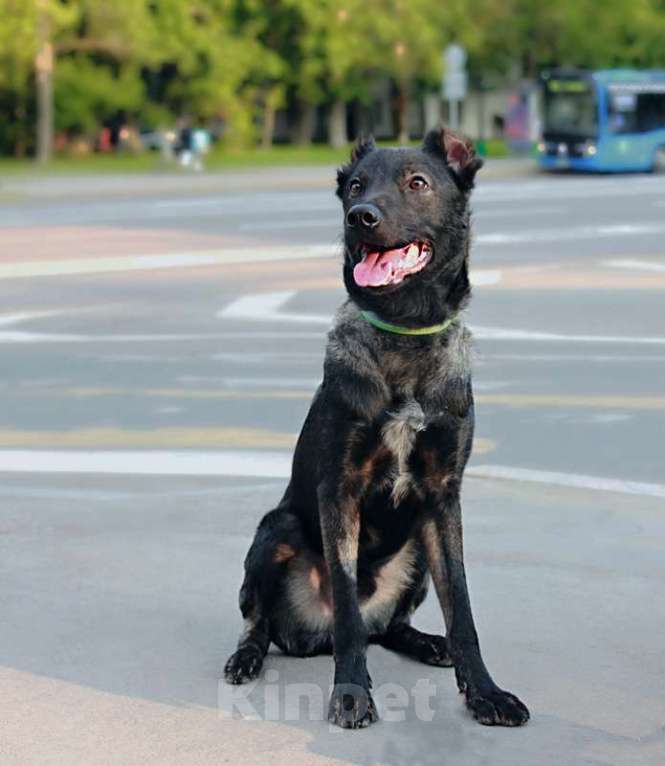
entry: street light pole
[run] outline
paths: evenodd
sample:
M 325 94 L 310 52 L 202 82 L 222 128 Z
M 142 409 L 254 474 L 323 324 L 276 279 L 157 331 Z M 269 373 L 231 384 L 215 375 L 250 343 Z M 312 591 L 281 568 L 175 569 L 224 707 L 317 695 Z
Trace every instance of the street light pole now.
M 37 158 L 40 163 L 45 164 L 51 159 L 53 140 L 53 47 L 51 41 L 51 26 L 47 6 L 48 0 L 38 0 L 37 7 L 37 53 L 35 59 L 36 82 L 37 88 Z

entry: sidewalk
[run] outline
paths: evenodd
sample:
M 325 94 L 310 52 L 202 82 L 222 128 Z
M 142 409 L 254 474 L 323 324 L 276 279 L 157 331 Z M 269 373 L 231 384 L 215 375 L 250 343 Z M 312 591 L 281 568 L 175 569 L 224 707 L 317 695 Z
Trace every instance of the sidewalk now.
M 661 766 L 665 759 L 662 589 L 664 573 L 661 545 L 665 529 L 663 500 L 471 478 L 465 488 L 465 537 L 471 593 L 485 657 L 498 682 L 522 696 L 533 714 L 528 726 L 515 730 L 480 726 L 466 713 L 451 670 L 423 666 L 377 647 L 371 647 L 369 661 L 377 697 L 383 700 L 382 721 L 369 729 L 352 733 L 330 728 L 305 701 L 289 707 L 289 693 L 299 690 L 325 700 L 332 673 L 331 658 L 292 659 L 271 651 L 264 675 L 249 699 L 260 720 L 229 720 L 228 703 L 237 710 L 243 696 L 218 683 L 225 658 L 233 648 L 242 624 L 236 601 L 243 559 L 257 520 L 282 492 L 283 481 L 210 478 L 77 476 L 6 475 L 0 517 L 3 623 L 0 633 L 0 761 L 3 766 L 122 764 L 196 766 L 226 764 L 289 766 L 445 766 L 582 766 Z M 441 629 L 441 615 L 432 594 L 416 615 L 415 624 L 430 633 Z M 424 715 L 413 702 L 418 681 L 435 689 Z

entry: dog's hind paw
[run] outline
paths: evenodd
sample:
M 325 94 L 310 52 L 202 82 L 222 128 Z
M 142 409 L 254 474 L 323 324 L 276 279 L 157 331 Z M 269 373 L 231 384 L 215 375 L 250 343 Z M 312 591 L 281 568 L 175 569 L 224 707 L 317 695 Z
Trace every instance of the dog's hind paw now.
M 346 729 L 352 729 L 365 728 L 379 719 L 375 704 L 369 691 L 357 684 L 336 684 L 333 690 L 330 701 L 328 715 L 329 722 Z
M 453 662 L 449 652 L 447 642 L 445 636 L 436 635 L 422 634 L 422 638 L 418 650 L 418 658 L 422 663 L 441 667 L 453 667 Z
M 485 692 L 472 695 L 466 691 L 466 703 L 476 720 L 480 723 L 486 725 L 519 726 L 525 724 L 529 719 L 530 715 L 526 706 L 514 695 L 496 687 L 485 694 Z
M 229 684 L 236 685 L 246 683 L 256 678 L 259 674 L 262 668 L 264 656 L 254 647 L 250 646 L 246 646 L 238 649 L 228 660 L 224 668 L 224 675 L 225 681 Z

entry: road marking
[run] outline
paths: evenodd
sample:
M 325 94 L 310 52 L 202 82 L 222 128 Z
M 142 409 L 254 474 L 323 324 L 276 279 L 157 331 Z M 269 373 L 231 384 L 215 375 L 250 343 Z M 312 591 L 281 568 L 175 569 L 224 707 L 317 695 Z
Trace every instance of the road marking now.
M 570 227 L 564 228 L 523 230 L 512 232 L 500 232 L 479 234 L 474 237 L 476 244 L 496 245 L 584 240 L 609 237 L 615 237 L 665 233 L 665 224 L 640 223 L 612 224 L 605 225 Z
M 92 428 L 59 431 L 0 429 L 0 448 L 19 447 L 64 448 L 205 448 L 244 448 L 269 449 L 291 449 L 295 446 L 297 434 L 256 428 L 224 427 L 195 428 L 187 427 L 162 427 L 151 429 Z
M 469 274 L 469 278 L 473 287 L 480 287 L 500 284 L 502 277 L 502 272 L 499 270 L 492 270 L 488 269 L 484 270 L 472 269 Z
M 479 356 L 482 361 L 528 361 L 556 363 L 560 362 L 599 363 L 624 363 L 628 364 L 649 363 L 665 363 L 665 355 L 654 355 L 632 354 L 625 355 L 597 354 L 586 355 L 578 354 L 503 354 L 481 353 Z
M 291 472 L 291 453 L 287 451 L 260 451 L 256 450 L 238 451 L 166 451 L 160 450 L 138 451 L 100 451 L 0 450 L 0 472 L 17 473 L 56 473 L 93 474 L 252 477 L 289 479 Z M 665 498 L 665 485 L 505 466 L 481 465 L 468 468 L 466 474 L 471 477 L 508 480 L 651 497 Z
M 653 272 L 665 272 L 665 263 L 661 262 L 651 261 L 636 259 L 616 259 L 607 261 L 603 264 L 612 268 Z
M 216 313 L 217 318 L 240 320 L 251 319 L 257 321 L 271 322 L 276 321 L 286 321 L 295 323 L 316 324 L 328 326 L 332 323 L 332 316 L 328 315 L 306 314 L 291 312 L 287 313 L 282 311 L 282 307 L 297 295 L 297 291 L 292 290 L 252 294 L 240 297 Z
M 336 246 L 311 246 L 279 246 L 267 248 L 251 247 L 203 251 L 172 253 L 151 255 L 69 259 L 59 260 L 26 261 L 0 264 L 0 279 L 14 279 L 18 278 L 92 274 L 188 268 L 215 265 L 228 265 L 319 258 L 331 258 L 338 255 L 340 249 Z
M 144 448 L 177 450 L 190 448 L 206 450 L 219 449 L 223 451 L 230 449 L 287 450 L 293 451 L 299 434 L 271 431 L 266 429 L 222 427 L 192 428 L 165 427 L 153 429 L 94 428 L 59 431 L 0 429 L 0 450 L 12 448 L 36 448 L 40 451 L 54 449 L 107 449 Z M 496 442 L 482 437 L 475 437 L 473 445 L 473 455 L 487 454 L 496 450 Z
M 263 388 L 308 389 L 314 391 L 321 381 L 321 377 L 311 378 L 279 377 L 266 376 L 262 377 L 238 377 L 200 376 L 185 375 L 176 377 L 176 381 L 185 385 L 198 384 L 210 384 L 217 385 L 227 388 Z
M 471 466 L 466 470 L 466 475 L 478 478 L 500 479 L 592 490 L 634 495 L 665 498 L 665 485 L 652 483 L 628 481 L 568 473 L 545 471 L 524 468 L 494 465 Z
M 665 337 L 621 336 L 604 336 L 580 334 L 569 334 L 522 330 L 503 328 L 496 328 L 473 326 L 472 331 L 476 339 L 485 340 L 490 340 L 550 342 L 560 342 L 602 344 L 656 345 L 665 345 Z
M 474 206 L 473 211 L 473 220 L 480 221 L 487 218 L 526 217 L 537 214 L 558 214 L 567 212 L 567 208 L 562 206 L 528 206 L 506 207 L 488 209 L 478 208 Z
M 282 307 L 296 295 L 298 291 L 278 291 L 246 295 L 239 298 L 217 312 L 216 317 L 224 319 L 248 320 L 263 322 L 286 322 L 316 324 L 331 326 L 332 315 L 306 314 L 284 311 Z M 556 342 L 644 345 L 665 345 L 665 337 L 605 336 L 555 333 L 517 329 L 471 326 L 475 339 L 499 341 Z
M 21 331 L 0 331 L 0 344 L 57 343 L 90 343 L 101 344 L 105 343 L 158 342 L 171 342 L 252 338 L 264 339 L 291 337 L 316 338 L 320 339 L 322 335 L 313 333 L 235 333 L 231 332 L 179 334 L 91 335 L 38 333 Z
M 241 451 L 166 451 L 158 450 L 136 451 L 94 451 L 12 450 L 0 450 L 0 472 L 51 473 L 146 475 L 233 476 L 246 477 L 286 478 L 290 477 L 292 457 L 290 451 L 259 451 L 255 450 Z
M 584 408 L 609 410 L 616 409 L 655 411 L 665 409 L 665 397 L 645 396 L 646 397 L 624 396 L 534 394 L 479 394 L 474 399 L 479 403 L 485 405 L 494 405 L 521 408 Z
M 0 327 L 6 327 L 32 320 L 57 315 L 64 313 L 64 310 L 50 310 L 48 311 L 26 312 L 21 312 L 17 313 L 0 315 Z
M 240 231 L 247 231 L 251 232 L 256 231 L 293 230 L 300 230 L 306 228 L 330 228 L 339 226 L 338 216 L 332 214 L 328 219 L 309 219 L 301 217 L 295 220 L 285 220 L 265 221 L 241 224 L 236 228 Z
M 30 396 L 37 395 L 60 395 L 78 398 L 93 397 L 144 397 L 183 399 L 215 399 L 244 400 L 261 399 L 308 400 L 312 398 L 313 389 L 301 390 L 277 389 L 251 390 L 247 388 L 235 389 L 153 388 L 89 387 L 74 387 L 70 388 L 34 391 L 30 391 Z
M 315 388 L 307 389 L 252 389 L 248 386 L 239 389 L 225 388 L 154 388 L 82 387 L 40 389 L 22 393 L 31 397 L 46 396 L 93 397 L 138 397 L 203 400 L 208 399 L 247 400 L 257 399 L 311 400 Z M 645 396 L 605 396 L 566 394 L 521 394 L 479 393 L 474 397 L 477 404 L 492 406 L 502 406 L 518 408 L 538 408 L 571 409 L 576 408 L 609 410 L 616 409 L 647 411 L 665 410 L 665 397 Z

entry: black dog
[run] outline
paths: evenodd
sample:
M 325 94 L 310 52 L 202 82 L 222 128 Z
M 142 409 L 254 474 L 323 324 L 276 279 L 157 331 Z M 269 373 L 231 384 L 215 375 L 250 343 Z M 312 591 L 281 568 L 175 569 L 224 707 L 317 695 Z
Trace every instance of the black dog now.
M 291 481 L 279 506 L 263 518 L 247 556 L 239 603 L 246 624 L 237 649 L 224 668 L 229 683 L 242 683 L 258 676 L 271 640 L 287 654 L 301 656 L 334 652 L 335 674 L 328 719 L 346 728 L 364 727 L 377 718 L 366 665 L 366 645 L 372 641 L 431 665 L 455 667 L 458 686 L 475 718 L 483 724 L 521 725 L 530 717 L 520 699 L 496 686 L 482 660 L 469 600 L 463 562 L 460 493 L 463 472 L 471 449 L 474 417 L 469 361 L 470 336 L 458 314 L 469 299 L 470 191 L 481 163 L 470 142 L 445 129 L 429 132 L 421 149 L 377 149 L 370 140 L 357 145 L 348 164 L 339 170 L 337 194 L 343 201 L 345 217 L 344 281 L 350 298 L 341 308 L 329 337 L 322 383 L 313 401 L 296 448 Z M 447 637 L 423 634 L 410 625 L 410 615 L 424 600 L 430 573 L 447 626 Z

